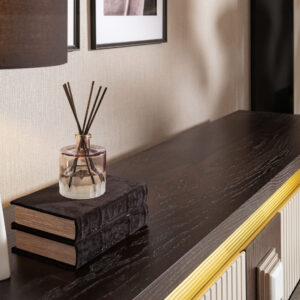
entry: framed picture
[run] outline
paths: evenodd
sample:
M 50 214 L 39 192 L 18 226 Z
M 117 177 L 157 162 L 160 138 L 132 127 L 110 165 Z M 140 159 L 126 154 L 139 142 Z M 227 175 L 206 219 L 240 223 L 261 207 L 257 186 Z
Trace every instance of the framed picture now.
M 68 49 L 69 51 L 78 50 L 80 49 L 80 0 L 68 0 Z
M 91 0 L 91 49 L 99 49 L 119 47 L 167 42 L 167 0 Z

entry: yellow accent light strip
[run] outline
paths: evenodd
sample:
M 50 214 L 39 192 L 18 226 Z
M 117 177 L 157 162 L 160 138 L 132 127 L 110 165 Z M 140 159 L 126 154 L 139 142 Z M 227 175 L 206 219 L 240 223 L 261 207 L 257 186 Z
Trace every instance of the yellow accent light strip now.
M 203 296 L 210 287 L 236 259 L 240 254 L 260 233 L 272 219 L 287 203 L 290 200 L 300 187 L 300 169 L 286 182 L 260 207 L 229 237 L 206 259 L 165 299 L 170 300 L 185 300 L 198 299 Z

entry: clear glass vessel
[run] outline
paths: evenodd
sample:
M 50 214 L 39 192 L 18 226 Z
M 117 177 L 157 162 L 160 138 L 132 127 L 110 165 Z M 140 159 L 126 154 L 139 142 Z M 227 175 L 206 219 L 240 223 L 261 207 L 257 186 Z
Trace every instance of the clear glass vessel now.
M 106 185 L 106 150 L 102 146 L 90 145 L 91 134 L 85 135 L 76 134 L 76 145 L 68 146 L 61 149 L 60 161 L 59 191 L 62 196 L 73 199 L 88 199 L 98 197 L 105 193 Z

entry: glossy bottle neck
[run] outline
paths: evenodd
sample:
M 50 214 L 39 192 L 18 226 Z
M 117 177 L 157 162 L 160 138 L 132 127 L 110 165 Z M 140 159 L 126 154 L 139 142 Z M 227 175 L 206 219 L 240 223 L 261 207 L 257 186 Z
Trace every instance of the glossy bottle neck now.
M 76 141 L 76 148 L 80 151 L 85 151 L 90 149 L 90 141 L 92 136 L 91 134 L 83 135 L 77 134 L 75 135 Z

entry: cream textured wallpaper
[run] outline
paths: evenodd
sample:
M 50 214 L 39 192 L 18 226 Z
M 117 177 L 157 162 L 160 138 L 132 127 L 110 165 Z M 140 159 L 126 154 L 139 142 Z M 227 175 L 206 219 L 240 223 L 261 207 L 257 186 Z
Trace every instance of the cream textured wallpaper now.
M 116 159 L 157 143 L 179 132 L 206 121 L 215 119 L 239 109 L 247 109 L 249 105 L 249 0 L 168 0 L 168 43 L 162 44 L 103 50 L 90 51 L 88 47 L 89 33 L 89 1 L 81 0 L 81 51 L 69 53 L 69 61 L 66 65 L 47 68 L 7 70 L 0 70 L 0 192 L 6 204 L 13 199 L 58 181 L 58 165 L 59 149 L 63 146 L 73 143 L 76 127 L 61 84 L 70 80 L 78 110 L 83 114 L 92 80 L 109 87 L 107 95 L 92 129 L 93 142 L 107 147 L 109 160 Z

